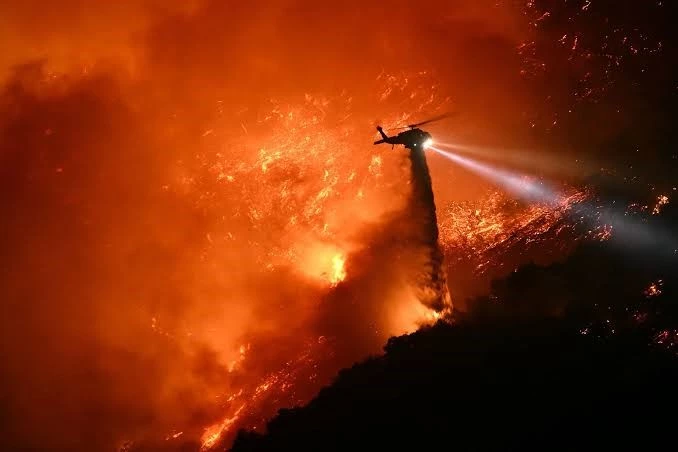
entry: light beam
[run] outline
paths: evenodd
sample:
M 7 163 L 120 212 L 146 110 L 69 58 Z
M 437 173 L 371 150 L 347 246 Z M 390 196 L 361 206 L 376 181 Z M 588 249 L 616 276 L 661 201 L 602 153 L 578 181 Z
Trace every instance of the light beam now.
M 625 248 L 636 247 L 641 248 L 654 254 L 674 254 L 678 253 L 678 242 L 672 233 L 655 226 L 651 226 L 641 218 L 633 217 L 613 206 L 596 205 L 591 202 L 583 202 L 571 211 L 571 215 L 584 221 L 592 227 L 603 225 L 609 225 L 613 235 Z M 524 200 L 552 204 L 558 203 L 564 199 L 562 195 L 542 182 L 532 180 L 526 175 L 497 168 L 466 157 L 431 146 L 429 149 L 449 160 L 483 177 L 496 183 L 507 191 Z
M 528 176 L 496 168 L 458 154 L 442 150 L 434 146 L 430 146 L 429 149 L 444 157 L 477 174 L 496 183 L 511 193 L 521 198 L 534 202 L 555 203 L 559 202 L 563 198 L 556 191 L 547 186 L 541 181 L 530 180 Z

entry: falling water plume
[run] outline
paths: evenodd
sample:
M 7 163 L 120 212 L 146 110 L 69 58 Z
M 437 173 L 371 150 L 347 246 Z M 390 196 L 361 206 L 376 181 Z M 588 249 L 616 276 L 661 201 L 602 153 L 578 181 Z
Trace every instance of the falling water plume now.
M 449 312 L 452 306 L 451 297 L 448 290 L 446 272 L 443 262 L 444 258 L 439 243 L 439 234 L 435 204 L 430 174 L 425 155 L 423 151 L 413 150 L 408 154 L 411 163 L 412 187 L 412 196 L 409 202 L 408 210 L 411 214 L 412 221 L 418 222 L 424 232 L 422 240 L 426 255 L 422 266 L 422 270 L 417 276 L 417 294 L 422 303 L 438 312 Z

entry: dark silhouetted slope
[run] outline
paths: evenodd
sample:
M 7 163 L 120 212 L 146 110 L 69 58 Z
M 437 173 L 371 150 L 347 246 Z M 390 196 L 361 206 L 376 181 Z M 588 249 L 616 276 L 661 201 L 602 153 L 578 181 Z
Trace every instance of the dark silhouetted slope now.
M 233 448 L 234 452 L 292 450 L 350 450 L 367 448 L 382 450 L 580 450 L 636 447 L 643 450 L 658 449 L 672 441 L 674 412 L 677 400 L 678 362 L 676 355 L 678 325 L 675 304 L 676 271 L 673 258 L 653 259 L 625 251 L 614 242 L 584 245 L 565 262 L 546 267 L 529 265 L 494 285 L 491 295 L 472 302 L 472 309 L 452 325 L 441 323 L 408 336 L 390 339 L 383 356 L 373 358 L 344 371 L 306 407 L 282 411 L 268 424 L 268 434 L 241 432 Z M 652 283 L 659 281 L 659 293 L 643 291 Z

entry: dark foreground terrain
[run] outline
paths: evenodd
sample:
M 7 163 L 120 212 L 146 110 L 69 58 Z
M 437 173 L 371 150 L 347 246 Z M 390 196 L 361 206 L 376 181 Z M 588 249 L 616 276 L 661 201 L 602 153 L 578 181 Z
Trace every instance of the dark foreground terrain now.
M 267 436 L 243 432 L 232 450 L 239 451 L 303 450 L 351 450 L 361 448 L 432 450 L 438 445 L 446 449 L 467 450 L 581 449 L 623 447 L 631 444 L 644 450 L 672 444 L 678 367 L 673 359 L 625 338 L 601 342 L 577 336 L 557 325 L 545 323 L 535 328 L 480 329 L 439 325 L 433 329 L 391 342 L 384 358 L 371 360 L 341 373 L 336 383 L 305 408 L 283 411 L 269 424 Z
M 241 431 L 232 450 L 237 451 L 393 449 L 400 450 L 575 450 L 624 448 L 667 449 L 673 444 L 678 374 L 678 320 L 675 293 L 677 279 L 673 250 L 639 249 L 615 241 L 584 244 L 567 261 L 547 267 L 527 266 L 512 274 L 508 279 L 494 284 L 491 296 L 473 301 L 471 311 L 458 317 L 452 325 L 441 323 L 406 337 L 392 338 L 385 348 L 385 356 L 373 358 L 344 371 L 306 407 L 282 411 L 269 423 L 267 435 Z M 657 223 L 647 222 L 648 227 L 662 227 Z

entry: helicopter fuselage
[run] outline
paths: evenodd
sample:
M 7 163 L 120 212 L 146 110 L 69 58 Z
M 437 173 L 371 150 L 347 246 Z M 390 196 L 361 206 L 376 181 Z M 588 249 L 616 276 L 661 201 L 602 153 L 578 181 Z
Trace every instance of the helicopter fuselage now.
M 394 145 L 402 145 L 406 148 L 411 150 L 424 149 L 431 143 L 432 137 L 429 133 L 417 128 L 413 128 L 390 137 L 383 135 L 383 139 L 375 142 L 375 144 L 387 143 Z M 383 133 L 381 129 L 379 133 Z
M 397 144 L 402 144 L 405 148 L 413 150 L 418 149 L 425 149 L 428 142 L 432 139 L 431 134 L 420 129 L 415 128 L 400 133 L 394 137 Z
M 420 126 L 441 120 L 450 117 L 453 113 L 445 113 L 429 119 L 425 121 L 412 124 L 405 126 L 410 129 L 393 136 L 389 137 L 384 131 L 381 126 L 377 126 L 377 130 L 381 136 L 381 139 L 374 142 L 375 145 L 385 143 L 393 145 L 403 145 L 404 147 L 413 151 L 418 149 L 425 150 L 433 144 L 432 138 L 430 134 L 418 128 Z

